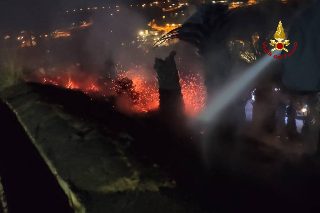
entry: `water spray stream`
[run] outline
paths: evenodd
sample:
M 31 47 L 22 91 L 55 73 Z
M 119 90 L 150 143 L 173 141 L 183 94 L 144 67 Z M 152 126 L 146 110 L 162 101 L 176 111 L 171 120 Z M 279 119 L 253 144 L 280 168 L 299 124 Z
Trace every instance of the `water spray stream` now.
M 219 113 L 229 105 L 238 95 L 242 93 L 253 80 L 257 78 L 274 59 L 268 55 L 266 55 L 245 72 L 236 79 L 232 79 L 230 83 L 226 83 L 224 87 L 217 93 L 212 98 L 210 102 L 207 106 L 203 113 L 198 116 L 199 121 L 210 123 L 210 127 L 206 130 L 212 130 L 218 119 Z M 207 155 L 208 144 L 210 140 L 207 136 L 211 135 L 207 132 L 203 138 L 202 147 L 205 163 L 209 163 Z M 274 54 L 276 55 L 280 55 L 281 51 L 275 51 Z
M 213 97 L 203 113 L 200 114 L 198 118 L 201 121 L 209 122 L 213 122 L 222 109 L 223 109 L 233 100 L 246 89 L 246 88 L 264 69 L 272 62 L 274 58 L 266 55 L 241 76 L 229 83 L 228 83 Z M 274 54 L 279 55 L 281 51 L 275 51 Z

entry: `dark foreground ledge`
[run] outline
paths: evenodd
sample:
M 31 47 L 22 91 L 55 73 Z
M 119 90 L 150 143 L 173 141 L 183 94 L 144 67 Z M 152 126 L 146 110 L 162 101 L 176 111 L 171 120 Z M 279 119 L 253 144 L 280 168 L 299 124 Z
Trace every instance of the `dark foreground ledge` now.
M 11 109 L 15 114 L 31 140 L 58 181 L 61 187 L 67 195 L 71 206 L 79 213 L 119 212 L 128 213 L 151 213 L 164 212 L 168 213 L 191 212 L 200 212 L 176 196 L 168 196 L 168 192 L 175 191 L 175 181 L 167 177 L 157 166 L 148 168 L 137 160 L 127 154 L 125 146 L 113 137 L 106 137 L 84 122 L 65 113 L 62 107 L 48 102 L 43 94 L 35 91 L 31 85 L 21 84 L 2 91 L 0 97 Z M 118 135 L 121 140 L 130 140 L 130 135 Z

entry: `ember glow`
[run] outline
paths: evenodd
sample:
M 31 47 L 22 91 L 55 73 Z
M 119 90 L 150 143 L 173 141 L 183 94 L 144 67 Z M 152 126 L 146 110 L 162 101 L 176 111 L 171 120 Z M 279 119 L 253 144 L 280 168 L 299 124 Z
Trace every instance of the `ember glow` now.
M 59 84 L 56 82 L 52 80 L 47 78 L 43 78 L 43 83 L 46 84 L 50 84 L 58 86 Z
M 190 74 L 184 77 L 180 77 L 180 83 L 182 91 L 184 103 L 185 103 L 185 110 L 188 115 L 193 116 L 197 115 L 200 111 L 204 108 L 206 99 L 206 89 L 204 85 L 203 80 L 200 74 L 199 73 L 195 75 L 191 72 Z
M 133 107 L 131 109 L 135 112 L 146 112 L 150 111 L 155 110 L 159 107 L 159 100 L 158 83 L 156 78 L 147 79 L 144 75 L 140 74 L 134 70 L 128 70 L 130 71 L 121 72 L 118 76 L 116 87 L 117 93 L 125 94 L 132 98 L 133 103 Z M 122 83 L 126 83 L 123 87 Z M 126 90 L 123 88 L 126 87 Z
M 88 93 L 88 91 L 92 91 L 97 92 L 99 91 L 98 87 L 93 84 L 90 85 L 92 86 L 90 86 L 86 89 L 86 93 Z
M 67 83 L 66 88 L 71 89 L 77 89 L 80 88 L 76 85 L 74 83 L 71 79 L 70 75 L 69 77 L 68 84 Z
M 119 98 L 120 101 L 117 107 L 126 112 L 143 113 L 158 109 L 159 105 L 159 95 L 157 78 L 154 71 L 146 70 L 139 66 L 137 66 L 133 69 L 125 71 L 121 69 L 117 69 L 117 79 L 91 78 L 81 78 L 74 74 L 73 76 L 69 73 L 62 75 L 41 77 L 41 83 L 63 87 L 69 89 L 75 89 L 80 90 L 92 97 L 99 97 L 108 100 L 107 97 L 115 96 Z M 201 74 L 193 74 L 191 71 L 187 74 L 180 74 L 180 83 L 182 91 L 186 114 L 192 117 L 198 114 L 204 107 L 206 99 L 206 92 Z
M 159 105 L 159 103 L 158 82 L 157 81 L 151 82 L 153 83 L 148 83 L 143 77 L 139 76 L 140 77 L 136 77 L 132 78 L 133 83 L 135 90 L 139 95 L 139 99 L 136 102 L 136 109 L 139 111 L 143 111 L 147 112 L 148 111 L 157 109 Z

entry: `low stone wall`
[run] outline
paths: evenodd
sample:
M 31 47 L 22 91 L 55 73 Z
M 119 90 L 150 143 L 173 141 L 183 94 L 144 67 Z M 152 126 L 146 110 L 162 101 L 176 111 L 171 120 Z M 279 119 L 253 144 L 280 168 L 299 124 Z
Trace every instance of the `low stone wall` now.
M 63 189 L 69 198 L 71 206 L 79 213 L 121 212 L 125 213 L 162 212 L 170 213 L 189 212 L 195 212 L 188 204 L 174 196 L 168 196 L 175 188 L 175 181 L 168 178 L 155 164 L 152 168 L 147 168 L 137 160 L 126 154 L 126 146 L 111 137 L 104 136 L 95 129 L 79 119 L 66 114 L 61 107 L 48 102 L 43 94 L 37 93 L 31 85 L 22 84 L 6 89 L 0 93 L 0 97 L 12 110 L 25 130 Z M 130 141 L 130 135 L 119 134 L 119 138 Z

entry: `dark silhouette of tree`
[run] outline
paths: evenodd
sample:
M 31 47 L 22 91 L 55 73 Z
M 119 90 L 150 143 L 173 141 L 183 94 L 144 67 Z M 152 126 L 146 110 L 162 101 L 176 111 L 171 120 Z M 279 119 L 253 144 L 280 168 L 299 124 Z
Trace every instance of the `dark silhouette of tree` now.
M 276 27 L 279 20 L 279 11 L 284 8 L 276 9 L 279 5 L 279 1 L 265 3 L 232 9 L 228 9 L 228 6 L 220 4 L 204 4 L 199 7 L 197 12 L 192 16 L 180 27 L 173 30 L 161 38 L 154 46 L 158 46 L 171 39 L 177 38 L 192 44 L 198 48 L 198 53 L 204 58 L 205 84 L 207 91 L 209 101 L 213 94 L 221 89 L 231 77 L 235 75 L 234 70 L 239 64 L 232 56 L 230 52 L 229 45 L 230 41 L 239 40 L 245 41 L 250 44 L 257 59 L 261 57 L 263 50 L 262 43 L 268 36 L 270 31 Z M 230 123 L 226 125 L 226 129 L 232 129 L 231 126 L 238 125 L 244 120 L 244 113 L 245 102 L 241 96 L 239 99 L 234 101 L 225 111 L 224 122 Z M 259 41 L 253 42 L 252 37 L 255 34 L 260 36 Z M 225 118 L 231 118 L 227 122 Z M 270 21 L 271 18 L 275 21 Z M 285 19 L 283 22 L 287 22 Z M 243 113 L 239 113 L 241 110 Z

